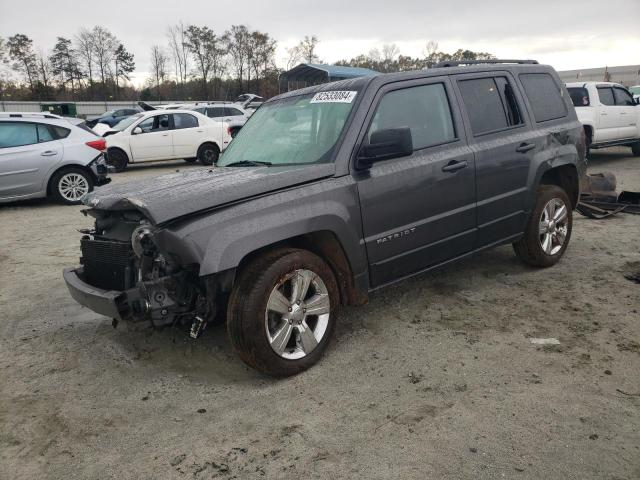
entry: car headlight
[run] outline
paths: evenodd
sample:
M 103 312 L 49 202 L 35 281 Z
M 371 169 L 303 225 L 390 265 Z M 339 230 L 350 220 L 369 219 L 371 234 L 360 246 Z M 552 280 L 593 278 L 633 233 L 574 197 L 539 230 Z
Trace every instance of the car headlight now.
M 155 247 L 153 240 L 153 232 L 151 228 L 147 225 L 141 225 L 135 229 L 132 233 L 131 240 L 132 248 L 134 252 L 137 257 L 141 257 L 144 253 L 153 250 Z

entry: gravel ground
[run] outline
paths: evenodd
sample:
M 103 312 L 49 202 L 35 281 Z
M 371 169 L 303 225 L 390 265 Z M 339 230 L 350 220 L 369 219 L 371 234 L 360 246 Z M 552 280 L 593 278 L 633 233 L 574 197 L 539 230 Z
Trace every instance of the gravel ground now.
M 0 207 L 0 456 L 0 477 L 10 479 L 336 478 L 605 479 L 640 479 L 640 286 L 623 278 L 626 271 L 640 271 L 640 216 L 622 215 L 599 222 L 576 217 L 571 245 L 561 263 L 547 271 L 528 268 L 517 261 L 508 245 L 439 272 L 420 276 L 372 295 L 369 305 L 343 309 L 334 340 L 320 364 L 295 378 L 275 381 L 245 367 L 230 348 L 222 325 L 210 328 L 194 343 L 180 331 L 112 328 L 110 320 L 81 307 L 71 299 L 61 278 L 61 268 L 78 263 L 80 228 L 91 225 L 77 207 L 62 207 L 43 200 Z M 594 154 L 590 171 L 613 170 L 621 187 L 640 191 L 640 159 L 629 157 L 629 149 L 613 149 Z M 113 176 L 114 182 L 186 168 L 199 168 L 179 162 L 134 168 Z M 541 346 L 530 344 L 529 337 L 555 337 L 560 345 Z

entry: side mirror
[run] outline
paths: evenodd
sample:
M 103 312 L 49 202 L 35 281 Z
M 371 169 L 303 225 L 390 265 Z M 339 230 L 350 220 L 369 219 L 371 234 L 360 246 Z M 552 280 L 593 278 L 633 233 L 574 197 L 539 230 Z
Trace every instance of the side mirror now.
M 143 129 L 142 131 L 141 127 L 137 126 L 132 130 L 132 134 L 137 135 L 137 134 L 141 134 L 143 133 Z
M 413 151 L 412 135 L 409 127 L 401 127 L 390 129 L 378 130 L 372 133 L 369 144 L 363 145 L 359 153 L 357 160 L 357 167 L 362 169 L 369 168 L 374 162 L 411 155 Z

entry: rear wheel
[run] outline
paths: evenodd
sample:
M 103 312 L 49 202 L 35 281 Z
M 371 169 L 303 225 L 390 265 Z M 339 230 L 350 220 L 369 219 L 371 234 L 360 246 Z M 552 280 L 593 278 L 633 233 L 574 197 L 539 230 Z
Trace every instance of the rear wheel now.
M 116 172 L 121 172 L 125 170 L 128 164 L 128 157 L 123 151 L 116 149 L 112 150 L 109 150 L 107 154 L 107 163 L 112 166 L 113 166 Z
M 56 173 L 52 179 L 51 184 L 51 191 L 56 200 L 65 204 L 79 204 L 83 196 L 93 190 L 93 177 L 87 172 L 78 168 L 66 168 Z
M 305 250 L 281 249 L 258 258 L 248 265 L 241 274 L 230 297 L 227 318 L 227 328 L 230 340 L 243 361 L 250 366 L 267 374 L 280 377 L 291 376 L 309 368 L 319 360 L 331 337 L 334 328 L 336 308 L 340 299 L 335 278 L 330 268 L 321 258 Z
M 218 160 L 220 152 L 219 148 L 215 144 L 211 143 L 204 143 L 198 150 L 197 157 L 200 162 L 204 165 L 211 165 L 215 164 Z
M 638 140 L 638 141 L 631 145 L 632 152 L 634 156 L 640 156 L 640 140 Z
M 523 237 L 513 244 L 515 252 L 522 261 L 533 266 L 542 267 L 548 267 L 557 263 L 564 253 L 570 240 L 572 229 L 572 207 L 568 196 L 563 189 L 555 185 L 539 185 L 536 204 L 529 220 Z

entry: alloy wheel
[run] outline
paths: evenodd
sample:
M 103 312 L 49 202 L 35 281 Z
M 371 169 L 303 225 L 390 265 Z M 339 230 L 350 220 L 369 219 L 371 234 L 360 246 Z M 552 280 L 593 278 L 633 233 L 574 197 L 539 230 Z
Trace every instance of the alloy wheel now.
M 61 196 L 66 200 L 72 202 L 79 201 L 85 194 L 89 192 L 89 183 L 83 175 L 76 173 L 67 173 L 61 177 L 58 183 L 58 189 Z
M 274 288 L 269 297 L 265 313 L 265 327 L 268 340 L 274 352 L 283 358 L 293 360 L 302 358 L 311 353 L 322 340 L 327 331 L 331 308 L 330 299 L 326 285 L 320 277 L 312 271 L 304 269 L 298 269 L 285 276 Z
M 539 226 L 539 236 L 542 249 L 547 255 L 555 255 L 561 250 L 565 242 L 568 230 L 568 211 L 567 206 L 560 198 L 552 198 L 545 206 L 542 211 Z

